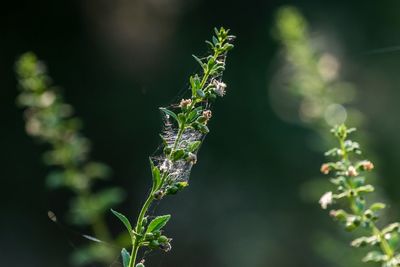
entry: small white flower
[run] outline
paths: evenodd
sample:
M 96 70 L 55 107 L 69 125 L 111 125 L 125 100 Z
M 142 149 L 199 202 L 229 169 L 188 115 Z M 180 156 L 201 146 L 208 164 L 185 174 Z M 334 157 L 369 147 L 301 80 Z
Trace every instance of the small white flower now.
M 319 202 L 322 208 L 325 209 L 326 209 L 328 205 L 332 204 L 333 200 L 333 196 L 332 192 L 327 192 L 320 198 Z
M 214 91 L 218 96 L 223 97 L 225 95 L 226 91 L 226 89 L 227 85 L 223 82 L 217 81 L 219 80 L 215 80 L 213 81 L 214 87 L 215 85 Z
M 358 176 L 358 173 L 355 167 L 353 166 L 349 166 L 347 173 L 348 176 L 353 177 Z
M 189 153 L 187 159 L 191 164 L 196 164 L 197 160 L 197 158 L 196 154 L 192 153 Z
M 40 103 L 42 107 L 48 107 L 53 104 L 56 99 L 56 95 L 51 91 L 47 91 L 41 95 L 40 98 Z

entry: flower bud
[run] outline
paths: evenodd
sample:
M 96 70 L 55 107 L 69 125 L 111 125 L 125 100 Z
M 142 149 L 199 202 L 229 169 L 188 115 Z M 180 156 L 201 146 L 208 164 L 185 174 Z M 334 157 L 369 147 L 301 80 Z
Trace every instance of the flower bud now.
M 169 239 L 165 236 L 163 235 L 158 238 L 158 242 L 162 244 L 163 243 L 165 243 L 169 241 Z
M 331 210 L 330 212 L 330 216 L 331 216 L 340 221 L 342 221 L 346 220 L 346 219 L 348 215 L 344 210 Z
M 349 166 L 348 170 L 347 171 L 347 175 L 351 177 L 359 176 L 358 175 L 358 173 L 354 166 Z
M 153 197 L 157 200 L 161 200 L 163 198 L 164 194 L 165 194 L 163 190 L 160 190 L 156 191 L 153 195 Z
M 361 164 L 361 165 L 363 169 L 363 170 L 367 171 L 371 171 L 374 167 L 374 164 L 370 161 L 363 161 Z
M 167 243 L 160 244 L 159 247 L 160 249 L 166 251 L 164 252 L 169 252 L 172 248 L 171 244 L 167 242 Z
M 324 163 L 324 165 L 323 163 L 320 169 L 321 173 L 325 174 L 325 175 L 329 174 L 330 170 L 330 168 L 329 164 Z
M 180 108 L 185 109 L 192 104 L 192 100 L 190 99 L 182 99 L 179 105 L 179 107 L 182 107 Z
M 208 120 L 212 117 L 212 113 L 211 110 L 204 110 L 202 114 L 206 119 L 207 120 Z
M 179 190 L 179 188 L 177 186 L 173 185 L 172 186 L 168 186 L 166 190 L 166 194 L 171 195 L 172 195 L 176 194 Z
M 179 189 L 182 189 L 188 186 L 189 185 L 188 182 L 184 181 L 183 182 L 179 182 L 175 184 Z
M 160 245 L 158 241 L 156 240 L 152 240 L 149 244 L 149 248 L 154 249 L 160 248 L 159 247 Z
M 192 164 L 196 164 L 197 160 L 197 158 L 196 154 L 189 152 L 187 157 L 187 161 L 191 163 Z
M 153 240 L 154 238 L 154 234 L 152 233 L 146 233 L 145 235 L 145 239 L 148 240 Z
M 212 117 L 212 113 L 211 110 L 204 110 L 202 114 L 203 115 L 199 117 L 198 121 L 202 123 L 207 124 L 207 123 L 210 119 Z

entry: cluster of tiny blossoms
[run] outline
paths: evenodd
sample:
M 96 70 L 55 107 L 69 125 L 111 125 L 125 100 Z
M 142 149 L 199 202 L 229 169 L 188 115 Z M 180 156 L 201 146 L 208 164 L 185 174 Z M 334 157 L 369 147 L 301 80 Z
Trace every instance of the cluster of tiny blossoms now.
M 360 237 L 352 241 L 351 245 L 355 247 L 370 246 L 374 248 L 364 257 L 363 261 L 368 262 L 378 262 L 382 264 L 382 267 L 389 267 L 400 266 L 400 254 L 397 252 L 399 248 L 399 237 L 400 223 L 394 223 L 382 228 L 377 227 L 377 222 L 379 218 L 378 213 L 381 209 L 385 208 L 385 204 L 377 202 L 369 204 L 366 200 L 366 194 L 374 192 L 374 187 L 367 183 L 364 173 L 372 171 L 374 167 L 373 162 L 366 160 L 357 160 L 356 156 L 362 154 L 358 143 L 348 139 L 348 135 L 356 129 L 352 128 L 348 129 L 345 125 L 335 126 L 331 131 L 339 142 L 339 147 L 336 147 L 326 152 L 326 156 L 332 156 L 338 158 L 337 161 L 325 163 L 321 166 L 321 172 L 326 175 L 332 175 L 331 181 L 336 187 L 336 192 L 328 192 L 323 195 L 320 200 L 321 208 L 326 209 L 330 205 L 337 201 L 346 202 L 349 208 L 346 210 L 343 209 L 331 210 L 330 215 L 343 224 L 346 230 L 352 231 L 358 228 L 362 228 L 370 235 Z
M 190 77 L 190 97 L 181 99 L 179 103 L 167 108 L 159 108 L 164 116 L 164 130 L 161 134 L 163 147 L 160 154 L 150 159 L 153 182 L 152 189 L 139 214 L 134 228 L 125 216 L 113 210 L 113 212 L 124 224 L 131 236 L 132 246 L 131 254 L 124 248 L 121 253 L 124 267 L 144 267 L 144 259 L 137 260 L 138 251 L 142 247 L 152 250 L 160 249 L 164 251 L 171 250 L 171 239 L 163 234 L 163 228 L 170 219 L 170 215 L 157 216 L 150 221 L 147 215 L 148 209 L 154 201 L 160 200 L 166 196 L 175 194 L 187 186 L 191 168 L 197 161 L 197 154 L 205 135 L 209 132 L 208 123 L 212 116 L 209 104 L 218 97 L 223 97 L 226 92 L 226 84 L 220 80 L 225 69 L 225 61 L 227 52 L 233 48 L 232 42 L 235 37 L 228 34 L 229 30 L 221 29 L 216 29 L 212 41 L 205 42 L 211 47 L 211 55 L 203 58 L 194 57 L 203 70 L 200 75 L 196 74 Z

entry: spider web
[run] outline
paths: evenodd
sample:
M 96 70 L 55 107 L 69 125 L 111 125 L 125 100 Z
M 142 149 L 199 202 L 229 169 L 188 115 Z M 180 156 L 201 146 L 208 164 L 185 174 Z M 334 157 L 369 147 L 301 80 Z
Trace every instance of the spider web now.
M 173 162 L 167 158 L 163 150 L 164 146 L 171 148 L 186 150 L 191 143 L 198 141 L 203 142 L 207 134 L 205 134 L 191 127 L 186 128 L 177 142 L 179 129 L 171 117 L 163 112 L 161 112 L 162 124 L 161 136 L 165 143 L 166 144 L 161 143 L 150 158 L 159 169 L 165 171 L 169 174 L 169 179 L 174 182 L 188 181 L 193 166 L 193 162 L 188 161 L 185 159 L 181 159 Z M 189 98 L 191 95 L 191 90 L 189 84 L 186 84 L 186 89 L 180 91 L 177 96 L 172 99 L 177 102 L 186 97 Z M 166 108 L 176 113 L 180 112 L 178 103 L 173 103 L 169 105 L 161 108 Z M 214 80 L 222 83 L 222 72 L 219 76 L 207 79 L 206 84 L 208 84 Z M 212 103 L 207 100 L 200 104 L 203 108 L 203 110 L 207 109 L 211 109 Z M 226 54 L 219 56 L 218 60 L 225 63 Z M 198 149 L 193 153 L 197 158 Z

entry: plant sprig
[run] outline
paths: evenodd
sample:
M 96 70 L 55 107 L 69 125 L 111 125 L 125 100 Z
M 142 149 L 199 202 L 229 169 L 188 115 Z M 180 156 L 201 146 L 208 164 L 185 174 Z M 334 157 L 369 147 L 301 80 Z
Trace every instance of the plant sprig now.
M 204 137 L 209 131 L 207 124 L 211 117 L 210 102 L 217 98 L 225 95 L 226 84 L 221 81 L 222 74 L 225 69 L 225 60 L 227 52 L 233 48 L 232 42 L 234 38 L 227 29 L 216 29 L 212 41 L 205 42 L 210 46 L 212 54 L 204 58 L 193 56 L 202 68 L 202 73 L 193 75 L 189 78 L 190 86 L 190 98 L 182 99 L 180 103 L 167 108 L 160 108 L 165 120 L 164 130 L 161 135 L 163 147 L 161 154 L 150 159 L 152 178 L 152 188 L 137 218 L 136 224 L 133 228 L 128 219 L 123 215 L 115 211 L 112 211 L 123 223 L 131 235 L 132 246 L 130 254 L 124 249 L 121 253 L 123 259 L 124 267 L 144 267 L 144 259 L 137 263 L 137 255 L 140 248 L 144 247 L 151 250 L 160 249 L 168 252 L 171 248 L 171 239 L 163 234 L 163 229 L 172 216 L 168 215 L 158 216 L 150 221 L 147 215 L 148 210 L 152 203 L 159 200 L 168 195 L 173 195 L 188 186 L 188 180 L 191 167 L 197 162 L 197 153 L 202 143 Z
M 70 209 L 68 216 L 73 223 L 80 226 L 88 226 L 92 228 L 92 234 L 98 238 L 110 242 L 112 238 L 104 219 L 105 214 L 109 209 L 123 200 L 124 194 L 122 189 L 115 187 L 95 191 L 93 188 L 97 181 L 109 178 L 111 169 L 103 163 L 90 160 L 89 155 L 91 149 L 89 140 L 81 133 L 82 123 L 73 113 L 73 107 L 65 102 L 59 89 L 53 85 L 43 62 L 39 61 L 35 54 L 29 52 L 22 55 L 16 63 L 16 69 L 20 91 L 17 102 L 24 110 L 24 115 L 26 123 L 26 132 L 31 136 L 47 145 L 48 149 L 44 155 L 45 164 L 52 166 L 52 170 L 47 177 L 46 183 L 51 189 L 66 188 L 76 193 L 71 199 Z M 108 247 L 101 248 L 81 247 L 74 252 L 72 259 L 75 264 L 86 264 L 90 262 L 100 262 L 109 263 L 114 257 L 115 249 Z
M 338 161 L 324 163 L 321 167 L 321 172 L 327 175 L 331 173 L 334 175 L 331 181 L 336 187 L 336 192 L 328 192 L 323 195 L 320 200 L 321 207 L 325 209 L 335 201 L 341 201 L 347 203 L 348 210 L 340 209 L 330 211 L 331 216 L 343 224 L 346 230 L 352 231 L 358 228 L 363 228 L 369 235 L 360 237 L 352 241 L 351 245 L 355 247 L 370 246 L 374 248 L 363 259 L 364 262 L 377 262 L 381 263 L 382 267 L 391 267 L 400 266 L 399 237 L 400 223 L 396 222 L 381 228 L 377 225 L 379 217 L 379 211 L 385 208 L 385 204 L 380 202 L 368 203 L 366 198 L 367 194 L 374 192 L 374 186 L 367 183 L 366 177 L 362 173 L 371 171 L 374 167 L 373 163 L 367 160 L 360 160 L 356 157 L 361 154 L 360 147 L 358 143 L 348 139 L 349 134 L 356 130 L 353 128 L 348 128 L 344 125 L 333 127 L 332 132 L 338 140 L 339 146 L 331 149 L 325 154 L 328 156 L 338 157 Z

